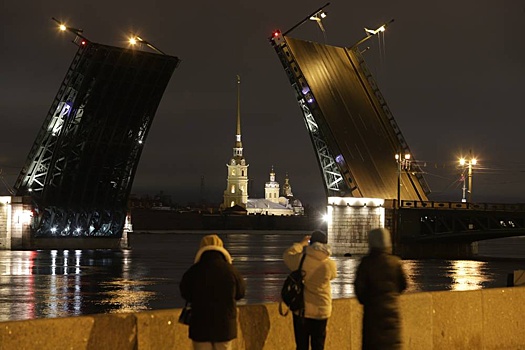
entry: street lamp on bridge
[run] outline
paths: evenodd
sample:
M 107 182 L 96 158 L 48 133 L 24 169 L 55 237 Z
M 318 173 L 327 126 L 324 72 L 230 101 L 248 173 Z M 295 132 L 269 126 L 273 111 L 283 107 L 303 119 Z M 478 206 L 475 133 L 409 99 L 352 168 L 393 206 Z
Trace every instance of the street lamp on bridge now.
M 298 27 L 309 20 L 317 22 L 320 28 L 323 32 L 324 34 L 324 28 L 321 21 L 325 18 L 326 18 L 326 12 L 324 12 L 324 8 L 326 8 L 329 4 L 330 6 L 330 1 L 323 6 L 318 9 L 312 13 L 296 24 L 294 26 L 283 33 L 283 37 L 285 36 Z
M 143 39 L 138 36 L 132 35 L 129 39 L 129 44 L 132 46 L 139 46 L 142 44 L 146 45 L 148 47 L 154 51 L 160 54 L 165 55 L 165 53 L 159 49 L 149 42 Z
M 469 154 L 469 158 L 468 159 L 464 158 L 460 158 L 459 160 L 459 164 L 464 167 L 467 167 L 468 171 L 468 188 L 465 187 L 465 177 L 463 174 L 463 195 L 462 202 L 467 202 L 467 198 L 465 198 L 465 190 L 467 190 L 468 196 L 468 202 L 470 203 L 472 200 L 472 181 L 473 165 L 477 165 L 477 159 L 472 157 L 472 153 L 470 150 Z
M 400 207 L 401 195 L 401 175 L 402 171 L 408 171 L 410 168 L 411 160 L 411 156 L 409 153 L 403 154 L 398 152 L 395 156 L 396 162 L 398 166 L 397 179 L 397 205 L 398 209 Z

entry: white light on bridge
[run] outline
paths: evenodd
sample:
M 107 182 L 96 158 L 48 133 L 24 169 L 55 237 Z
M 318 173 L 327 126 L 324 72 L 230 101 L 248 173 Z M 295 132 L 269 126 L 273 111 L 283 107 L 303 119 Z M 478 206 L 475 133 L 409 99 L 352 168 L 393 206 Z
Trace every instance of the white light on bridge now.
M 363 207 L 380 207 L 384 206 L 384 199 L 378 198 L 369 198 L 347 197 L 328 197 L 328 205 L 342 206 Z

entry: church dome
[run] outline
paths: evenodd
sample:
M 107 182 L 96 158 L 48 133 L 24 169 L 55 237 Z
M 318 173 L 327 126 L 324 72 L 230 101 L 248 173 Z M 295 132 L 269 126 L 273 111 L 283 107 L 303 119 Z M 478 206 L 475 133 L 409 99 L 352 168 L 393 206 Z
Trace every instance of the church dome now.
M 298 199 L 293 197 L 289 199 L 289 203 L 293 206 L 291 207 L 301 207 L 303 206 L 301 201 Z

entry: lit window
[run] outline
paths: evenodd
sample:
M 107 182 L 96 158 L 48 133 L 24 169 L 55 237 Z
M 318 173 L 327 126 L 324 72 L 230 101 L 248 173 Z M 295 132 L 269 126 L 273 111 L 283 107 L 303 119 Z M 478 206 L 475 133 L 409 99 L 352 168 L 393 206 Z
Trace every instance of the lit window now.
M 236 204 L 234 203 L 236 202 L 232 201 L 231 200 L 230 207 L 232 207 Z
M 231 193 L 235 193 L 235 187 L 233 184 L 231 187 Z
M 236 174 L 235 169 L 232 169 L 232 175 L 235 175 Z

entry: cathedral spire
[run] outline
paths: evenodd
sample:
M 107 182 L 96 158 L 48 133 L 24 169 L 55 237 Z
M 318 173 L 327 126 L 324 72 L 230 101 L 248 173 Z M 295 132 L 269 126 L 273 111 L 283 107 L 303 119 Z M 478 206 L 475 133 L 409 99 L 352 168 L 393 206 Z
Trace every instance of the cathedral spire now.
M 240 110 L 240 77 L 241 76 L 237 75 L 237 117 L 237 132 L 236 134 L 240 136 L 241 135 Z
M 236 140 L 235 145 L 233 150 L 233 154 L 234 158 L 242 158 L 243 156 L 242 152 L 243 150 L 241 138 L 241 125 L 240 104 L 240 77 L 241 76 L 237 75 L 237 115 L 236 136 Z
M 243 155 L 243 149 L 241 139 L 240 108 L 240 76 L 237 74 L 237 113 L 236 140 L 233 149 L 233 156 L 227 165 L 228 169 L 227 187 L 223 195 L 223 201 L 222 208 L 228 208 L 237 205 L 241 206 L 245 208 L 248 202 L 248 165 Z

